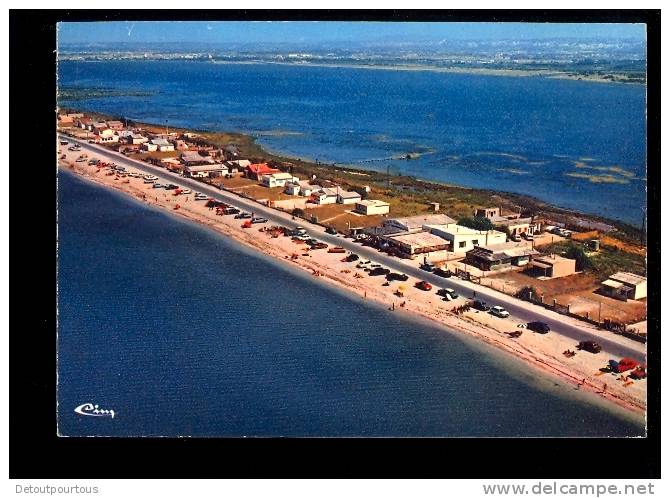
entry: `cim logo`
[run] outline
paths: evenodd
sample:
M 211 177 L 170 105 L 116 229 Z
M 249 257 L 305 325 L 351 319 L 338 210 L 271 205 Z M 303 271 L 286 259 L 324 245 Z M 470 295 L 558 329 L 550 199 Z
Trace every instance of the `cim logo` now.
M 74 412 L 80 415 L 86 416 L 99 417 L 110 417 L 113 419 L 115 416 L 115 411 L 113 410 L 101 409 L 98 404 L 88 403 L 84 403 L 74 409 Z

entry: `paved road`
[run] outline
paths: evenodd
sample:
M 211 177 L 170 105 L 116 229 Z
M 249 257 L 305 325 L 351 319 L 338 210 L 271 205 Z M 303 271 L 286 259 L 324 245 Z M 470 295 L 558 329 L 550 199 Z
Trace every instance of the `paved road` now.
M 551 327 L 551 333 L 556 333 L 575 340 L 575 343 L 585 340 L 595 340 L 602 346 L 603 352 L 620 357 L 627 356 L 642 362 L 646 361 L 646 350 L 645 345 L 603 330 L 572 318 L 473 283 L 454 278 L 443 278 L 419 269 L 402 260 L 361 245 L 343 237 L 327 234 L 321 226 L 308 224 L 301 220 L 293 220 L 291 215 L 262 205 L 229 192 L 221 190 L 193 179 L 186 178 L 159 167 L 135 160 L 101 146 L 91 144 L 67 136 L 68 140 L 79 143 L 82 148 L 98 155 L 106 157 L 116 164 L 134 168 L 156 176 L 163 182 L 177 183 L 203 193 L 241 209 L 264 217 L 274 223 L 293 228 L 303 223 L 309 235 L 328 244 L 344 247 L 362 257 L 384 265 L 393 270 L 429 282 L 435 286 L 452 288 L 462 295 L 469 298 L 476 292 L 476 297 L 485 301 L 490 305 L 504 306 L 515 318 L 522 322 L 543 321 Z

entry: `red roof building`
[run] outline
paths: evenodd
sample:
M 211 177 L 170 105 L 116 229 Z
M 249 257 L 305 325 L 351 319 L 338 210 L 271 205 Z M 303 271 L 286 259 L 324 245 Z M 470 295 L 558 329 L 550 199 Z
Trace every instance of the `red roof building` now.
M 278 173 L 280 170 L 269 167 L 266 163 L 259 163 L 247 166 L 246 171 L 246 176 L 253 179 L 259 180 L 260 176 L 268 174 Z

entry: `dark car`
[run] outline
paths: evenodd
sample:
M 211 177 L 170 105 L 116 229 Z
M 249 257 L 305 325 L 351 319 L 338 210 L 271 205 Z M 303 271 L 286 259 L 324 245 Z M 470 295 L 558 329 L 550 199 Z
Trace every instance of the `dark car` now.
M 530 322 L 527 324 L 527 328 L 532 331 L 537 333 L 544 334 L 548 333 L 550 331 L 550 327 L 547 324 L 543 322 L 536 321 L 534 322 Z
M 393 280 L 403 281 L 407 281 L 409 277 L 406 274 L 392 273 L 391 272 L 386 275 L 386 279 L 389 281 L 395 281 Z
M 434 264 L 425 262 L 427 263 L 420 264 L 420 269 L 425 270 L 423 271 L 433 272 L 436 268 L 436 266 Z
M 577 349 L 587 351 L 592 353 L 595 354 L 599 353 L 602 349 L 602 348 L 599 344 L 594 341 L 582 341 L 578 344 Z
M 318 243 L 311 245 L 311 249 L 313 250 L 324 249 L 328 248 L 328 245 L 324 243 L 320 242 L 316 242 Z
M 243 212 L 239 214 L 234 217 L 236 219 L 246 219 L 251 218 L 251 214 Z
M 176 185 L 172 184 L 168 184 L 164 186 L 165 190 L 174 190 L 178 188 L 180 188 Z M 115 168 L 118 170 L 119 170 L 119 167 Z
M 338 232 L 335 228 L 331 227 L 329 227 L 326 229 L 326 233 L 333 235 L 339 234 L 338 233 Z
M 445 270 L 440 268 L 436 268 L 433 273 L 438 276 L 445 278 L 449 278 L 453 275 L 451 271 L 449 270 Z
M 224 214 L 228 215 L 235 214 L 239 214 L 240 212 L 240 210 L 236 208 L 230 207 L 224 209 Z
M 473 303 L 473 307 L 477 310 L 486 312 L 490 310 L 490 306 L 487 305 L 485 301 L 475 300 Z
M 347 262 L 353 262 L 358 260 L 359 258 L 359 256 L 357 254 L 353 253 L 351 254 L 345 258 Z
M 388 275 L 391 271 L 385 268 L 375 268 L 371 270 L 370 269 L 369 275 L 371 276 Z

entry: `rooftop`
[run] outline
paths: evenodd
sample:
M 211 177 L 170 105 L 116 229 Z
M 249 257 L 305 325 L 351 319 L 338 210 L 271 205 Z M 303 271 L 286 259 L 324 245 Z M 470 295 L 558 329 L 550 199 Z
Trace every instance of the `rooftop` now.
M 438 236 L 432 234 L 428 232 L 406 233 L 403 232 L 396 235 L 388 235 L 387 237 L 400 242 L 413 246 L 427 247 L 442 246 L 448 246 L 448 241 Z
M 443 214 L 428 214 L 426 215 L 420 215 L 411 217 L 395 218 L 384 222 L 387 224 L 397 224 L 405 226 L 409 230 L 420 228 L 425 225 L 446 225 L 455 223 L 455 220 Z
M 647 278 L 643 276 L 638 275 L 628 272 L 617 272 L 609 277 L 610 280 L 612 280 L 635 286 L 646 282 Z
M 169 141 L 163 138 L 155 138 L 157 139 L 152 139 L 151 142 L 152 144 L 160 146 L 167 146 L 172 145 Z
M 371 207 L 375 206 L 377 207 L 386 206 L 390 206 L 390 204 L 386 202 L 379 200 L 362 200 L 358 202 L 358 204 Z
M 187 166 L 184 168 L 190 172 L 202 172 L 211 171 L 226 170 L 228 169 L 225 165 L 218 163 L 213 164 L 199 165 Z
M 446 233 L 456 235 L 485 235 L 488 231 L 482 231 L 473 229 L 454 223 L 448 224 L 431 224 L 425 226 L 430 230 L 439 230 Z M 492 230 L 488 232 L 495 232 L 495 230 Z
M 545 255 L 534 258 L 535 262 L 543 263 L 549 265 L 551 265 L 562 262 L 574 262 L 575 260 L 568 258 L 563 257 L 555 254 L 551 254 L 549 255 Z
M 339 196 L 345 199 L 360 198 L 361 196 L 358 192 L 352 191 L 346 191 L 340 190 L 339 192 Z

